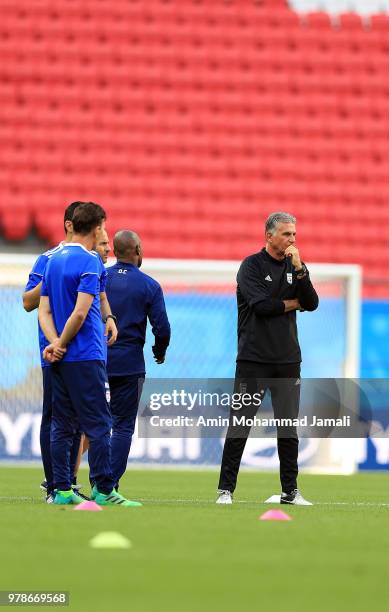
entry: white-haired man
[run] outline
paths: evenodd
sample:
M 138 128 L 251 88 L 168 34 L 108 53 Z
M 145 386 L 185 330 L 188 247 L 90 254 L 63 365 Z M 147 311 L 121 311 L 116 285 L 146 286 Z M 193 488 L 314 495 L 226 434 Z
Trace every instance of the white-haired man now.
M 297 335 L 296 310 L 313 311 L 318 307 L 318 296 L 310 280 L 308 271 L 302 260 L 295 244 L 296 234 L 296 218 L 288 213 L 278 212 L 270 215 L 265 224 L 265 247 L 258 253 L 249 256 L 241 264 L 237 277 L 238 333 L 238 351 L 234 391 L 252 394 L 270 389 L 275 418 L 297 418 L 299 409 L 301 352 Z M 302 496 L 297 487 L 298 463 L 298 437 L 295 427 L 277 427 L 277 442 L 280 465 L 280 476 L 282 491 L 280 501 L 285 504 L 310 505 Z M 221 467 L 217 504 L 231 504 L 242 456 L 250 430 L 249 426 L 235 426 L 232 417 L 237 411 L 231 411 L 230 423 L 225 442 Z M 255 416 L 259 405 L 254 403 L 240 412 L 247 418 Z

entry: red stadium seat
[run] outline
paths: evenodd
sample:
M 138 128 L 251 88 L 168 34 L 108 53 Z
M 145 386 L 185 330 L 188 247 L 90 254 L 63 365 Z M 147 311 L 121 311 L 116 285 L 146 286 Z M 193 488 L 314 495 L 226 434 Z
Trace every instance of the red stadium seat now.
M 25 238 L 29 230 L 31 223 L 31 216 L 29 211 L 23 200 L 17 201 L 14 197 L 12 200 L 12 205 L 2 210 L 1 219 L 1 229 L 6 239 L 19 241 Z M 16 206 L 18 204 L 22 206 Z
M 358 33 L 362 30 L 363 26 L 362 18 L 359 14 L 355 13 L 344 13 L 340 15 L 339 21 L 339 28 Z
M 325 32 L 332 28 L 332 24 L 331 19 L 329 13 L 323 12 L 312 12 L 308 14 L 307 19 L 308 27 Z
M 372 15 L 370 20 L 371 26 L 373 30 L 379 31 L 387 33 L 389 32 L 389 15 L 383 13 L 379 13 L 381 14 Z

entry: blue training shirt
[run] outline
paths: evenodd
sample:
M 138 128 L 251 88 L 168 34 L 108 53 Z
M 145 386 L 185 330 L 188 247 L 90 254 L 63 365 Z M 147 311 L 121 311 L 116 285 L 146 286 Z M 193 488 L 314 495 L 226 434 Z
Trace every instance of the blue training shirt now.
M 29 291 L 33 289 L 41 282 L 42 282 L 47 263 L 53 255 L 63 248 L 63 243 L 60 243 L 58 246 L 51 249 L 40 255 L 35 262 L 33 267 L 29 275 L 29 278 L 24 291 Z M 47 367 L 51 365 L 43 360 L 42 354 L 45 347 L 49 344 L 38 322 L 38 329 L 40 353 L 41 365 L 43 367 Z
M 170 335 L 170 326 L 167 315 L 162 289 L 157 281 L 140 271 L 138 267 L 129 263 L 118 262 L 113 266 L 107 269 L 108 274 L 106 291 L 112 312 L 118 319 L 118 339 L 108 350 L 107 369 L 109 376 L 145 375 L 145 364 L 143 352 L 146 336 L 147 319 L 149 319 L 152 326 L 152 331 L 156 339 L 156 346 L 159 342 L 164 353 L 169 343 Z
M 100 292 L 104 291 L 105 277 L 103 264 L 98 254 L 90 251 L 78 243 L 68 243 L 58 252 L 51 257 L 46 267 L 42 285 L 41 296 L 48 296 L 55 326 L 60 336 L 68 319 L 74 309 L 79 292 L 87 293 L 95 296 L 83 325 L 67 347 L 63 360 L 70 362 L 90 360 L 105 360 L 106 350 L 100 308 Z
M 94 254 L 98 257 L 100 268 L 100 293 L 102 293 L 106 291 L 107 274 L 107 271 L 100 256 L 96 251 L 92 251 L 93 255 Z M 106 364 L 107 360 L 107 342 L 104 336 L 104 361 Z M 105 325 L 102 321 L 103 327 L 103 334 L 105 330 Z

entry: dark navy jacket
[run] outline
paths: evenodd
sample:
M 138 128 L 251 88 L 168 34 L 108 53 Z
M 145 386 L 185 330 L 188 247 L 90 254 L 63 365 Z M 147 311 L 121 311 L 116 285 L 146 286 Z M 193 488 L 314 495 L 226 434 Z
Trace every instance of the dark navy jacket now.
M 145 375 L 145 365 L 143 351 L 146 335 L 147 318 L 150 322 L 155 339 L 154 353 L 158 356 L 163 356 L 170 341 L 170 325 L 167 316 L 163 294 L 161 287 L 157 281 L 145 274 L 138 267 L 128 263 L 118 262 L 113 266 L 107 269 L 108 274 L 106 288 L 107 297 L 113 314 L 117 317 L 118 332 L 118 338 L 112 347 L 108 347 L 107 371 L 109 376 Z

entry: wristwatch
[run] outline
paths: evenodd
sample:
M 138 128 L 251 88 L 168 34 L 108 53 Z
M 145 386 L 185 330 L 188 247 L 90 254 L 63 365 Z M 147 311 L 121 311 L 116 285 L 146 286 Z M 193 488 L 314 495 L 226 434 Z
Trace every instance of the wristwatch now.
M 298 279 L 302 279 L 306 274 L 307 270 L 305 265 L 303 263 L 302 266 L 299 270 L 295 270 L 297 278 Z
M 112 314 L 108 314 L 106 318 L 103 320 L 105 324 L 110 317 L 115 323 L 117 326 L 117 318 L 116 316 Z

